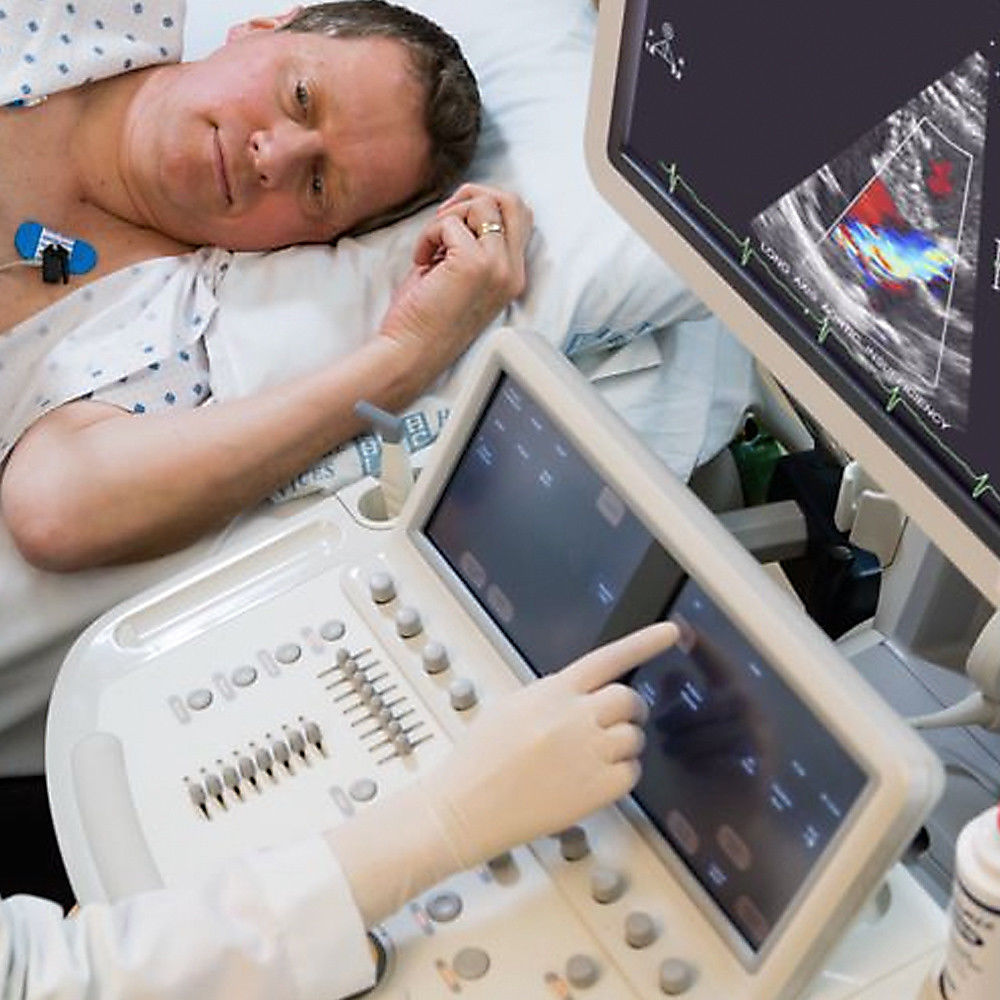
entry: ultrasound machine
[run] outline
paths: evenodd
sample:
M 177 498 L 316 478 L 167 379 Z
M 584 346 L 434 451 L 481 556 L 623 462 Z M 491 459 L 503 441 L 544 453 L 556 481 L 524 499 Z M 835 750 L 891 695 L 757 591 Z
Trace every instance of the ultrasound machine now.
M 713 513 L 651 455 L 565 359 L 532 334 L 504 329 L 482 346 L 456 407 L 398 516 L 385 518 L 377 482 L 367 479 L 290 518 L 281 530 L 140 594 L 93 623 L 67 657 L 51 700 L 45 753 L 54 823 L 70 879 L 81 901 L 121 898 L 142 889 L 189 884 L 232 856 L 346 822 L 375 799 L 419 778 L 496 698 L 639 626 L 669 617 L 682 639 L 627 679 L 651 706 L 641 781 L 628 799 L 422 894 L 376 929 L 384 970 L 372 997 L 690 1000 L 918 1000 L 934 973 L 945 935 L 942 908 L 898 860 L 935 813 L 949 762 L 875 688 L 887 658 L 905 662 L 944 635 L 956 660 L 963 645 L 975 689 L 952 710 L 926 712 L 921 724 L 990 722 L 1000 582 L 1000 399 L 986 376 L 997 368 L 1000 285 L 989 247 L 1000 244 L 1000 187 L 986 187 L 986 123 L 999 95 L 997 5 L 954 0 L 947 32 L 896 1 L 842 4 L 808 37 L 792 4 L 728 5 L 723 13 L 695 0 L 602 0 L 587 154 L 600 190 L 753 350 L 817 427 L 850 458 L 838 517 L 879 553 L 887 578 L 876 621 L 836 645 Z M 938 600 L 963 620 L 907 630 L 919 604 L 940 619 Z

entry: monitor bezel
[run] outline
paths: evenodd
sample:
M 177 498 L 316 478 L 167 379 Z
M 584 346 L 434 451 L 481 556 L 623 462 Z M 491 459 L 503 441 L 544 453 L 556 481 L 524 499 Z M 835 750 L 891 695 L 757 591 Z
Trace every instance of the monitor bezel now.
M 680 275 L 754 355 L 852 458 L 912 517 L 928 537 L 992 604 L 1000 604 L 1000 529 L 991 515 L 909 438 L 909 431 L 885 419 L 881 408 L 819 346 L 802 337 L 784 305 L 744 279 L 737 264 L 674 204 L 662 197 L 658 185 L 623 152 L 632 74 L 638 69 L 622 55 L 641 51 L 641 39 L 624 37 L 627 30 L 642 33 L 644 17 L 626 18 L 627 0 L 605 0 L 601 5 L 585 142 L 588 166 L 599 192 Z M 779 329 L 794 330 L 799 349 Z M 650 0 L 633 0 L 645 12 Z

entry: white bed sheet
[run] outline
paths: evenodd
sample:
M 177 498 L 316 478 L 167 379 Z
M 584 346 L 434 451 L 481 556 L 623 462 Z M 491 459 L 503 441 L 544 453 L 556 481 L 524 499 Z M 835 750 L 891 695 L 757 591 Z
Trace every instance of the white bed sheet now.
M 479 77 L 488 114 L 481 150 L 473 166 L 472 178 L 518 189 L 534 207 L 537 227 L 529 252 L 530 291 L 500 319 L 536 328 L 559 347 L 575 349 L 580 365 L 610 401 L 681 477 L 725 445 L 755 392 L 751 359 L 678 280 L 598 198 L 583 164 L 582 139 L 595 18 L 587 0 L 416 0 L 414 5 L 457 34 Z M 214 394 L 223 399 L 247 393 L 344 352 L 375 329 L 426 214 L 332 248 L 297 248 L 273 254 L 238 255 L 222 288 L 216 324 L 209 336 Z M 0 774 L 38 772 L 41 768 L 42 710 L 58 666 L 76 635 L 104 610 L 145 587 L 225 546 L 234 546 L 274 529 L 299 503 L 265 506 L 242 517 L 221 535 L 168 558 L 140 565 L 59 576 L 26 567 L 0 524 Z M 258 5 L 234 0 L 203 0 L 189 5 L 185 54 L 195 58 L 221 42 L 226 24 L 261 12 Z M 461 366 L 434 388 L 447 402 L 461 376 Z

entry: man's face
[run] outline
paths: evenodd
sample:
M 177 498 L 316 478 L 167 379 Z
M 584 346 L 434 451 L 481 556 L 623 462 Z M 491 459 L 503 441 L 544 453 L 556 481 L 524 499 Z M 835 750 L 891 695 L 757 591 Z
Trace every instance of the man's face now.
M 423 124 L 423 95 L 402 42 L 383 38 L 342 39 L 307 33 L 256 30 L 233 40 L 204 60 L 165 69 L 140 89 L 130 109 L 120 166 L 130 195 L 158 229 L 184 242 L 252 251 L 305 242 L 322 242 L 408 199 L 425 185 L 430 143 Z

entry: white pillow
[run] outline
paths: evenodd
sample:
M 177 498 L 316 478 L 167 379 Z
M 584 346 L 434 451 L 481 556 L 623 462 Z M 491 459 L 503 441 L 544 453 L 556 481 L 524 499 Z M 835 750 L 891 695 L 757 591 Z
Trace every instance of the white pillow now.
M 615 405 L 641 432 L 654 431 L 653 445 L 676 472 L 686 478 L 696 461 L 723 446 L 738 422 L 750 392 L 750 360 L 673 273 L 596 193 L 584 163 L 583 138 L 597 14 L 588 0 L 416 0 L 409 3 L 456 36 L 478 78 L 484 102 L 484 131 L 469 179 L 515 190 L 533 207 L 536 229 L 528 250 L 529 288 L 499 321 L 534 329 L 574 356 L 585 345 L 592 355 L 580 361 L 591 377 L 616 376 Z M 214 394 L 221 399 L 245 395 L 344 355 L 375 330 L 399 281 L 408 268 L 416 235 L 434 210 L 430 208 L 412 218 L 361 238 L 341 240 L 336 247 L 300 247 L 272 253 L 238 255 L 221 289 L 218 321 L 208 340 Z M 191 4 L 186 31 L 185 57 L 198 57 L 222 42 L 227 25 L 248 15 L 236 0 Z M 687 359 L 673 399 L 669 372 L 630 381 L 629 375 L 667 362 L 680 351 Z M 675 328 L 697 343 L 685 347 L 648 334 Z M 726 404 L 720 408 L 715 392 L 720 370 L 727 382 Z M 657 446 L 664 423 L 672 424 L 669 449 Z

